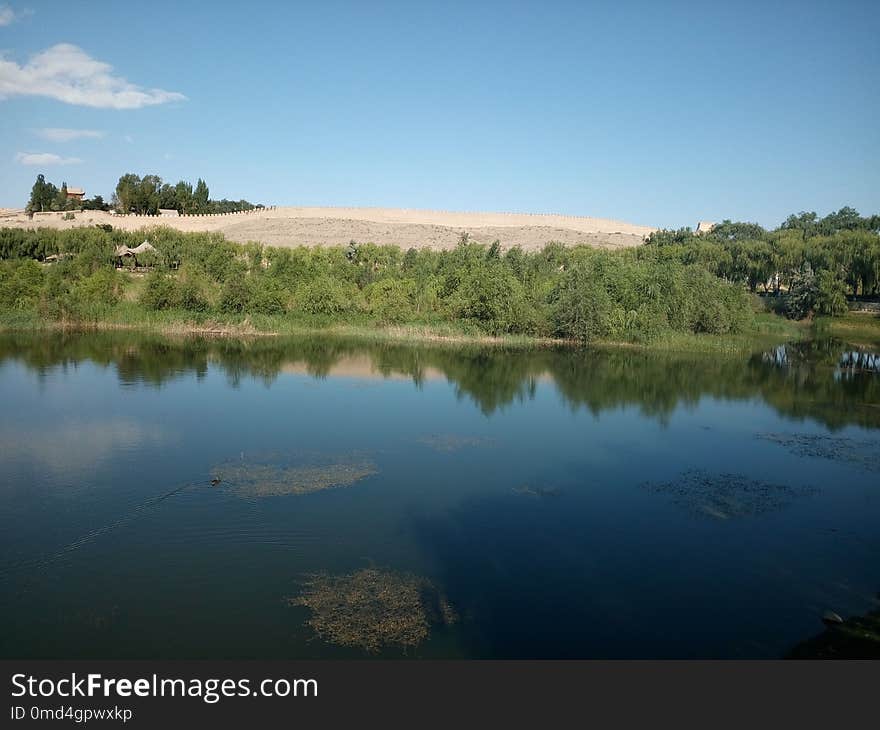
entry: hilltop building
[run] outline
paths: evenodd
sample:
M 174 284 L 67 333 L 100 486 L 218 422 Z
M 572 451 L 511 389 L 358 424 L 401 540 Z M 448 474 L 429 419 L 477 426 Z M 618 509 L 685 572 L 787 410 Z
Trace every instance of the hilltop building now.
M 68 200 L 74 200 L 81 203 L 85 196 L 85 192 L 83 188 L 69 187 L 66 190 L 66 195 Z
M 703 221 L 699 221 L 696 226 L 695 231 L 696 234 L 701 234 L 711 232 L 716 225 L 714 222 Z

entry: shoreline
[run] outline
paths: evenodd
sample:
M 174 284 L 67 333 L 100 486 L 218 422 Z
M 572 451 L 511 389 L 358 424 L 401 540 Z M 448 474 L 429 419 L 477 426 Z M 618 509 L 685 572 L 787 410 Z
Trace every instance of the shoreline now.
M 675 333 L 647 342 L 607 341 L 603 340 L 587 343 L 561 338 L 514 335 L 497 336 L 450 331 L 425 325 L 382 325 L 376 326 L 341 324 L 311 325 L 280 321 L 273 317 L 263 318 L 267 327 L 256 326 L 248 316 L 241 322 L 196 322 L 191 320 L 157 317 L 154 321 L 138 322 L 120 322 L 107 319 L 85 322 L 48 321 L 26 315 L 18 321 L 10 321 L 0 312 L 0 332 L 137 332 L 174 337 L 250 339 L 297 337 L 335 338 L 417 345 L 470 346 L 528 349 L 564 348 L 569 349 L 624 349 L 688 353 L 697 352 L 738 354 L 755 351 L 763 346 L 804 339 L 812 329 L 783 319 L 781 331 L 759 331 L 734 335 L 707 335 Z

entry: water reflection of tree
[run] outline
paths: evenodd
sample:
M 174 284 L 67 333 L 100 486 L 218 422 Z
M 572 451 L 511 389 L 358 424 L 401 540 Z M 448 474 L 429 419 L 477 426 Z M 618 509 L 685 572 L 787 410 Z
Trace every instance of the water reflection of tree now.
M 270 385 L 286 365 L 294 362 L 314 377 L 326 377 L 344 357 L 367 357 L 375 371 L 384 376 L 404 375 L 421 385 L 429 371 L 442 373 L 454 386 L 459 397 L 470 399 L 487 415 L 509 404 L 533 398 L 539 380 L 551 381 L 571 408 L 585 408 L 595 414 L 620 407 L 635 407 L 652 418 L 665 419 L 679 406 L 695 404 L 702 397 L 739 400 L 759 398 L 793 419 L 814 419 L 833 429 L 849 425 L 880 428 L 880 377 L 870 370 L 850 367 L 841 375 L 841 356 L 848 350 L 832 340 L 816 340 L 749 357 L 718 355 L 677 355 L 639 350 L 534 349 L 509 351 L 502 348 L 413 346 L 385 343 L 366 343 L 319 337 L 291 339 L 171 338 L 127 332 L 51 334 L 7 333 L 0 335 L 0 361 L 15 360 L 40 373 L 89 361 L 104 367 L 115 367 L 121 383 L 158 386 L 170 380 L 188 375 L 203 379 L 212 365 L 222 371 L 234 387 L 245 378 L 257 378 Z

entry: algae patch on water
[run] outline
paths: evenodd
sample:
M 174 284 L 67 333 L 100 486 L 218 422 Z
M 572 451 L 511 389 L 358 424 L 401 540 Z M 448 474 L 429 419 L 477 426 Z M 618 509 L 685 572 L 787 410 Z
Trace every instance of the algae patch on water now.
M 218 466 L 212 472 L 212 477 L 242 496 L 257 497 L 282 496 L 300 496 L 335 488 L 347 487 L 379 472 L 376 465 L 370 458 L 352 458 L 293 464 L 248 461 L 244 460 L 228 462 Z
M 477 437 L 454 434 L 431 434 L 418 438 L 418 442 L 436 451 L 443 453 L 450 453 L 458 451 L 465 448 L 470 448 L 488 446 L 494 445 L 495 442 L 491 439 L 483 437 Z
M 811 487 L 799 487 L 756 480 L 743 475 L 723 473 L 711 473 L 699 470 L 692 470 L 684 473 L 676 481 L 642 485 L 651 492 L 668 495 L 674 504 L 698 515 L 720 520 L 760 515 L 784 508 L 800 497 L 812 495 L 816 490 Z
M 821 458 L 838 462 L 848 462 L 867 470 L 875 471 L 880 470 L 880 450 L 876 441 L 861 440 L 843 437 L 808 434 L 758 433 L 756 438 L 772 442 L 787 448 L 792 454 L 802 457 Z
M 432 626 L 453 624 L 457 618 L 452 606 L 428 579 L 404 573 L 368 568 L 353 573 L 340 575 L 317 574 L 310 577 L 299 595 L 288 599 L 289 604 L 308 608 L 312 612 L 308 624 L 323 640 L 343 646 L 357 647 L 374 654 L 385 647 L 415 648 L 428 637 Z

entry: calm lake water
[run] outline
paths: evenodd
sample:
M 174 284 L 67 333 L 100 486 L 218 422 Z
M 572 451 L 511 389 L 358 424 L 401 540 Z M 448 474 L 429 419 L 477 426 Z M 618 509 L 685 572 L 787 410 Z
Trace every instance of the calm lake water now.
M 823 342 L 776 348 L 749 356 L 671 356 L 639 351 L 512 351 L 356 344 L 329 340 L 185 341 L 123 334 L 0 335 L 0 657 L 326 658 L 370 656 L 363 650 L 321 638 L 309 624 L 310 609 L 289 603 L 316 572 L 342 576 L 371 567 L 429 581 L 454 609 L 457 621 L 433 625 L 427 638 L 413 648 L 385 647 L 379 657 L 778 657 L 823 629 L 820 619 L 826 608 L 845 616 L 876 609 L 880 578 L 880 375 L 876 358 L 854 357 L 843 343 Z

